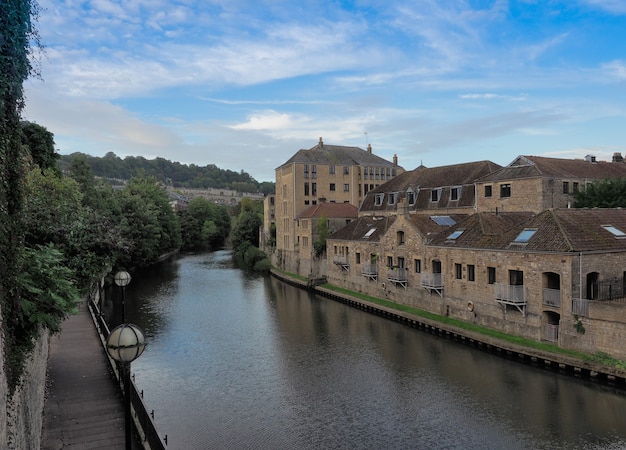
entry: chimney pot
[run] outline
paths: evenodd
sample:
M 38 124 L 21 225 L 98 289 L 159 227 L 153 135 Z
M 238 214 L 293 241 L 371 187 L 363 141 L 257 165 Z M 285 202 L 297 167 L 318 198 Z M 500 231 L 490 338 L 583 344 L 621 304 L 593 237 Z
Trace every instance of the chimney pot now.
M 371 144 L 368 144 L 367 149 L 367 150 L 371 155 L 372 151 L 372 147 Z
M 319 138 L 319 142 L 318 146 L 321 148 L 322 148 L 324 144 L 323 141 L 322 137 Z

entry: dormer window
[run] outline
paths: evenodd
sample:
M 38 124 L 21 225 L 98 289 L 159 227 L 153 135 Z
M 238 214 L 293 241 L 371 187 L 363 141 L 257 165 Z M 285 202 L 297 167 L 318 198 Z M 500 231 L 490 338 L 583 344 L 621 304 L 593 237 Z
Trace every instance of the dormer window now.
M 416 202 L 416 193 L 412 190 L 408 190 L 406 193 L 406 200 L 409 205 L 414 205 Z
M 437 189 L 435 189 L 431 190 L 431 201 L 434 202 L 438 202 L 441 196 L 441 188 Z
M 393 205 L 396 204 L 397 200 L 397 193 L 389 193 L 388 196 L 388 203 L 389 205 Z
M 461 191 L 461 187 L 457 186 L 458 187 L 452 187 L 450 191 L 450 199 L 451 201 L 455 201 L 459 200 Z
M 375 197 L 375 206 L 381 206 L 383 203 L 384 198 L 384 194 L 376 194 Z

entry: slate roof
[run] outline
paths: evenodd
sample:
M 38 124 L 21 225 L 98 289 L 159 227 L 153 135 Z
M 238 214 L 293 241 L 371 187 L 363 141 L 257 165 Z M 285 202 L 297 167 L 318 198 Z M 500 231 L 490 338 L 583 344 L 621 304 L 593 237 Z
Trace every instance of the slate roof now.
M 329 145 L 321 142 L 309 149 L 301 149 L 279 168 L 295 163 L 308 164 L 320 164 L 354 166 L 354 165 L 388 167 L 397 167 L 403 170 L 402 168 L 383 158 L 358 147 L 347 146 Z
M 421 166 L 416 169 L 403 173 L 374 189 L 369 191 L 360 208 L 361 212 L 370 211 L 395 210 L 400 200 L 405 198 L 407 189 L 412 189 L 418 193 L 415 205 L 410 206 L 411 210 L 458 207 L 473 207 L 475 197 L 474 182 L 502 168 L 491 161 L 479 161 L 431 168 Z M 375 205 L 375 197 L 377 193 L 392 193 L 398 191 L 398 199 L 395 205 L 389 205 L 386 195 L 382 205 Z M 431 189 L 443 188 L 438 202 L 434 204 L 430 201 Z M 461 186 L 460 198 L 455 201 L 450 201 L 450 188 Z
M 621 251 L 626 251 L 626 234 L 622 237 L 617 237 L 605 229 L 602 225 L 610 225 L 626 233 L 626 210 L 622 209 L 550 209 L 536 215 L 530 212 L 508 213 L 496 213 L 487 212 L 475 214 L 433 237 L 430 242 L 431 245 L 450 247 L 505 250 L 560 252 Z M 515 243 L 516 238 L 523 230 L 537 230 L 526 243 Z M 459 230 L 464 232 L 455 239 L 449 239 L 452 232 Z
M 370 216 L 362 216 L 352 222 L 329 236 L 328 240 L 342 240 L 351 241 L 374 242 L 379 242 L 382 235 L 384 235 L 389 228 L 396 220 L 395 216 L 380 217 Z M 375 230 L 370 233 L 373 228 Z
M 317 218 L 321 217 L 332 218 L 358 218 L 358 208 L 352 204 L 346 203 L 318 203 L 307 208 L 297 217 L 298 219 L 307 218 Z
M 564 159 L 533 156 L 518 156 L 513 162 L 497 171 L 480 179 L 479 182 L 495 182 L 515 179 L 549 177 L 566 178 L 579 178 L 596 179 L 617 178 L 626 177 L 626 163 L 622 162 L 615 163 L 613 162 L 599 161 L 593 162 L 577 159 Z

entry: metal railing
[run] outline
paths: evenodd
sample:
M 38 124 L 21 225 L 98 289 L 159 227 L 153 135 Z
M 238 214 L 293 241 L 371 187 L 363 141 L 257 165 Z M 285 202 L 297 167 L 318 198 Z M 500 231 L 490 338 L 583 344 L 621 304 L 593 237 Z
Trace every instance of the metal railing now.
M 407 269 L 405 268 L 396 268 L 394 269 L 389 269 L 387 272 L 387 280 L 395 282 L 405 282 L 408 280 Z
M 551 324 L 546 324 L 545 326 L 544 335 L 544 339 L 547 341 L 554 342 L 558 342 L 559 325 Z
M 572 313 L 576 315 L 587 317 L 589 316 L 589 304 L 590 300 L 586 299 L 578 299 L 574 298 L 572 301 Z
M 441 273 L 430 273 L 424 272 L 421 276 L 421 285 L 424 287 L 434 289 L 443 289 L 443 278 Z
M 556 289 L 543 288 L 543 304 L 549 306 L 556 307 L 560 307 L 561 303 L 561 290 Z
M 361 270 L 363 276 L 377 276 L 378 272 L 377 267 L 375 263 L 372 263 L 368 264 L 363 264 Z
M 141 427 L 136 427 L 136 430 L 145 444 L 152 450 L 167 450 L 167 434 L 163 439 L 159 434 L 153 421 L 154 415 L 154 409 L 149 414 L 147 408 L 143 400 L 143 391 L 138 391 L 133 379 L 131 380 L 130 387 L 131 393 L 130 398 L 135 421 L 139 423 Z M 104 318 L 98 306 L 93 301 L 89 301 L 89 306 L 101 340 L 103 347 L 122 393 L 124 393 L 122 375 L 122 370 L 118 363 L 109 357 L 105 347 L 107 338 L 110 332 L 109 327 Z
M 494 284 L 495 292 L 495 296 L 496 300 L 504 303 L 511 304 L 526 305 L 526 300 L 523 285 L 512 285 L 497 283 Z

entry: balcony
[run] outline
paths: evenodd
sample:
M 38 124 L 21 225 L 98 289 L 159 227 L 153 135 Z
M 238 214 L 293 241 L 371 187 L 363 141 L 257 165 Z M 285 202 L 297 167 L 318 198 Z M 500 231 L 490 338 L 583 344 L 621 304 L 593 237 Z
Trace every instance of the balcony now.
M 395 285 L 400 285 L 406 289 L 408 282 L 408 276 L 406 268 L 395 268 L 391 269 L 388 269 L 387 274 L 387 280 Z
M 545 325 L 544 334 L 544 338 L 546 341 L 553 342 L 558 342 L 559 325 L 553 324 L 547 324 Z
M 376 264 L 375 263 L 371 263 L 369 264 L 363 264 L 362 267 L 362 275 L 367 278 L 376 282 L 378 273 Z
M 340 267 L 344 270 L 349 271 L 349 266 L 348 257 L 345 255 L 335 255 L 333 261 L 334 264 Z
M 525 292 L 524 285 L 512 285 L 497 283 L 494 284 L 495 300 L 503 306 L 510 305 L 516 307 L 525 317 L 525 310 L 527 303 Z
M 560 290 L 555 289 L 543 288 L 543 305 L 553 307 L 561 307 L 561 299 Z
M 572 301 L 572 313 L 579 316 L 588 317 L 589 315 L 589 306 L 590 300 L 586 299 L 578 299 L 574 298 Z
M 424 272 L 421 276 L 421 285 L 432 293 L 433 291 L 437 293 L 442 297 L 444 288 L 443 281 L 441 273 L 428 273 Z

